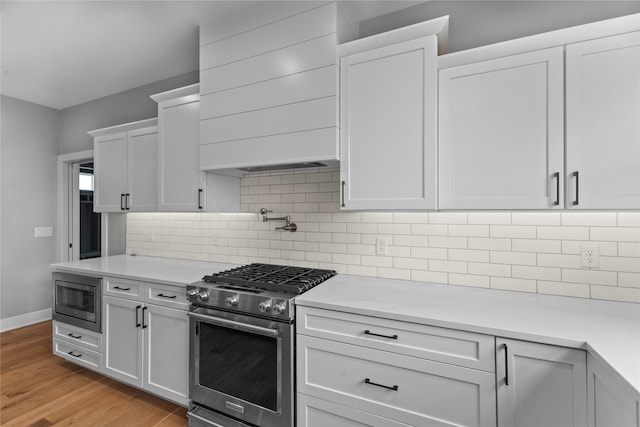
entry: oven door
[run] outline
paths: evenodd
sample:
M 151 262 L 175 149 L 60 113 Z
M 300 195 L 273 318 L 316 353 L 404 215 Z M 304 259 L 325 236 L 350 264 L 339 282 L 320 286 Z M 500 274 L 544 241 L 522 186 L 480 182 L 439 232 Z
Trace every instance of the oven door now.
M 53 316 L 55 320 L 81 327 L 101 333 L 100 311 L 101 299 L 100 279 L 79 277 L 69 275 L 57 274 L 54 277 L 54 309 Z
M 194 402 L 244 421 L 263 427 L 294 426 L 293 324 L 285 323 L 193 306 L 189 312 L 190 323 L 190 399 Z

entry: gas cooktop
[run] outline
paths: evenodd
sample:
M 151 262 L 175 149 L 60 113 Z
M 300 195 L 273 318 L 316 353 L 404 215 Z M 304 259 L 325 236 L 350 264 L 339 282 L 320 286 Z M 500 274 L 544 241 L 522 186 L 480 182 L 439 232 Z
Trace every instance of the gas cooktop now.
M 331 270 L 277 265 L 257 263 L 253 263 L 205 276 L 200 282 L 187 286 L 187 298 L 191 305 L 191 309 L 195 310 L 199 307 L 223 310 L 253 316 L 267 317 L 273 319 L 293 321 L 294 316 L 291 301 L 294 297 L 314 287 L 336 275 L 335 271 Z
M 300 294 L 311 288 L 336 275 L 336 271 L 319 269 L 277 265 L 253 263 L 248 265 L 242 266 L 203 277 L 203 282 L 214 283 L 225 283 L 251 289 L 259 289 L 283 292 L 293 294 Z

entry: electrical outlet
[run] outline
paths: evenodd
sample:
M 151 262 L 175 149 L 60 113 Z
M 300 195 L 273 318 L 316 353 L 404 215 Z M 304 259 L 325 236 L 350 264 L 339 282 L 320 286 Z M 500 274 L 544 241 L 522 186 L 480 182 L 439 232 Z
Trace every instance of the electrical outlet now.
M 581 266 L 587 268 L 599 268 L 599 257 L 600 259 L 599 246 L 597 245 L 581 245 Z
M 388 255 L 388 238 L 382 237 L 377 237 L 376 240 L 376 255 Z

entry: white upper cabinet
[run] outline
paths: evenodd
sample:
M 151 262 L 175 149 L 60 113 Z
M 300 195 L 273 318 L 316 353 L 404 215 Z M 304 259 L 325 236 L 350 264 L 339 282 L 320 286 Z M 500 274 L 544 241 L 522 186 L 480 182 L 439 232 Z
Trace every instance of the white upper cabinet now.
M 200 104 L 199 85 L 195 84 L 154 95 L 151 98 L 158 103 L 158 112 L 159 144 L 157 160 L 158 168 L 158 211 L 228 211 L 237 212 L 239 208 L 239 178 L 219 176 L 209 176 L 200 170 L 199 165 L 200 154 L 199 149 L 199 122 Z
M 448 18 L 434 20 L 344 44 L 339 46 L 340 64 L 340 140 L 341 152 L 340 171 L 343 209 L 435 209 L 437 184 L 436 165 L 437 68 L 438 38 L 435 34 L 445 28 Z
M 94 139 L 94 161 L 95 165 L 94 190 L 95 194 L 94 203 L 94 211 L 101 212 L 154 211 L 156 207 L 157 180 L 157 119 L 149 119 L 137 122 L 92 131 L 88 132 Z
M 259 5 L 233 18 L 201 27 L 200 48 L 200 73 L 201 95 L 200 124 L 200 169 L 232 173 L 237 169 L 317 162 L 334 165 L 338 159 L 337 116 L 337 76 L 336 49 L 338 26 L 337 3 L 287 2 L 279 6 L 266 8 Z
M 159 140 L 158 173 L 158 211 L 198 211 L 204 209 L 204 179 L 203 174 L 199 169 L 199 101 L 198 84 L 151 96 L 158 104 Z
M 584 209 L 640 209 L 640 32 L 632 32 L 568 45 L 566 49 L 567 189 L 567 208 Z
M 563 208 L 563 145 L 564 141 L 563 92 L 563 51 L 562 46 L 548 49 L 477 62 L 441 70 L 439 76 L 439 208 L 444 209 L 540 209 Z

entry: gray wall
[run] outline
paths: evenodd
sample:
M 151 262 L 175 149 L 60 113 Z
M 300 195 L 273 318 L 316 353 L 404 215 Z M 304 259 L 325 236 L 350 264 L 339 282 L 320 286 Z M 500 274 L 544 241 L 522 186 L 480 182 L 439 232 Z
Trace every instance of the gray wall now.
M 62 117 L 59 149 L 58 154 L 66 154 L 85 150 L 93 148 L 93 142 L 87 131 L 93 130 L 140 120 L 157 117 L 157 103 L 151 99 L 150 95 L 192 84 L 199 82 L 198 70 L 188 73 L 99 99 L 61 110 Z
M 34 226 L 53 226 L 55 235 L 56 215 L 56 181 L 58 138 L 60 127 L 60 111 L 8 97 L 1 96 L 2 125 L 0 139 L 0 227 L 1 235 L 0 266 L 0 319 L 50 308 L 52 299 L 49 264 L 56 261 L 55 237 L 34 238 Z
M 606 19 L 640 12 L 640 1 L 490 1 L 473 0 L 469 1 L 431 1 L 362 22 L 360 26 L 360 38 L 443 16 L 449 15 L 449 52 L 453 52 L 563 28 Z

